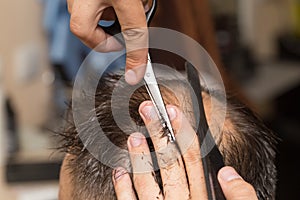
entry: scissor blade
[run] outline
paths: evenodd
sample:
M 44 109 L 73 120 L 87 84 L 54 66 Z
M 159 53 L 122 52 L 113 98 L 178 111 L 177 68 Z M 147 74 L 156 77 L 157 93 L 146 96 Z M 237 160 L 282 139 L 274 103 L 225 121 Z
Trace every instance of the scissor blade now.
M 148 60 L 145 74 L 144 79 L 146 87 L 147 90 L 153 103 L 160 120 L 163 127 L 163 128 L 167 128 L 169 132 L 168 133 L 169 141 L 174 143 L 175 139 L 174 133 L 173 131 L 169 117 L 167 113 L 165 105 L 158 86 L 156 78 L 154 73 L 149 55 L 148 56 Z

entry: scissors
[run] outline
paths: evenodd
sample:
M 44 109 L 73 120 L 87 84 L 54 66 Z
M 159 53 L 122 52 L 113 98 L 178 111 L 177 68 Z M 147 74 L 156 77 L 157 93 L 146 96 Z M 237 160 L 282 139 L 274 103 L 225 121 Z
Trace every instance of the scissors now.
M 148 52 L 148 57 L 147 61 L 146 70 L 143 80 L 146 87 L 148 93 L 152 101 L 155 108 L 155 109 L 163 128 L 166 132 L 165 132 L 170 142 L 175 142 L 175 137 L 173 129 L 171 125 L 171 122 L 167 113 L 167 111 L 162 97 L 152 65 L 151 60 L 149 53 Z M 123 37 L 122 34 L 118 34 L 121 32 L 121 27 L 119 22 L 117 18 L 112 25 L 108 26 L 105 26 L 101 25 L 101 21 L 100 24 L 101 28 L 107 33 L 113 36 L 124 46 L 125 46 L 125 42 Z M 157 4 L 157 0 L 153 0 L 151 8 L 146 13 L 146 19 L 149 26 L 149 24 L 156 10 Z

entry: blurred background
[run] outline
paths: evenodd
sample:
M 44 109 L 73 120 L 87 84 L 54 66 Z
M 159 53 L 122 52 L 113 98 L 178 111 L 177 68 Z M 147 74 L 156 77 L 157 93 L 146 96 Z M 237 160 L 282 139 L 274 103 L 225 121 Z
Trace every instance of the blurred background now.
M 59 169 L 63 155 L 56 150 L 58 140 L 54 134 L 64 126 L 64 113 L 71 95 L 73 81 L 79 67 L 89 50 L 69 32 L 69 16 L 67 12 L 65 0 L 25 0 L 21 1 L 12 0 L 0 2 L 0 137 L 0 199 L 23 200 L 57 200 Z M 300 159 L 297 155 L 300 151 L 300 25 L 300 0 L 188 0 L 184 1 L 174 0 L 170 2 L 159 2 L 158 11 L 151 26 L 171 28 L 183 32 L 196 40 L 205 47 L 219 67 L 227 89 L 233 91 L 244 101 L 257 112 L 271 129 L 280 137 L 277 160 L 278 174 L 277 199 L 300 199 L 300 172 Z M 166 60 L 168 55 L 160 59 Z

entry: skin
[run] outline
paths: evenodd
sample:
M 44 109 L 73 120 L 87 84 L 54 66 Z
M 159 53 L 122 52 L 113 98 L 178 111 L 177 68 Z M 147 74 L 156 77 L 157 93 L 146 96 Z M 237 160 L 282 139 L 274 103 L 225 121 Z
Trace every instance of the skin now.
M 67 154 L 64 159 L 62 164 L 59 181 L 59 200 L 65 200 L 72 199 L 72 197 L 71 195 L 73 190 L 72 186 L 72 182 L 70 176 L 69 177 L 70 172 L 67 167 L 67 164 L 72 157 L 72 155 L 68 154 Z
M 137 199 L 134 192 L 133 187 L 136 191 L 139 199 L 206 199 L 207 197 L 204 187 L 204 178 L 200 156 L 200 150 L 195 133 L 186 119 L 176 107 L 168 105 L 168 109 L 180 148 L 185 147 L 186 143 L 185 137 L 179 137 L 183 134 L 188 135 L 192 142 L 187 146 L 191 147 L 185 150 L 182 157 L 177 157 L 179 162 L 174 162 L 174 154 L 167 153 L 175 148 L 164 137 L 160 137 L 158 127 L 159 122 L 153 111 L 151 102 L 147 101 L 140 105 L 140 113 L 151 136 L 157 155 L 162 177 L 164 194 L 162 193 L 152 175 L 151 162 L 149 156 L 142 160 L 142 155 L 149 155 L 149 148 L 143 135 L 139 133 L 135 133 L 130 136 L 128 140 L 128 146 L 134 173 L 132 181 L 128 174 L 121 168 L 117 168 L 113 174 L 113 181 L 118 200 Z M 144 10 L 145 2 L 138 0 L 68 0 L 68 9 L 71 15 L 70 26 L 71 31 L 88 46 L 101 52 L 107 52 L 121 50 L 123 47 L 118 42 L 103 31 L 98 25 L 99 20 L 113 16 L 111 8 L 113 8 L 119 20 L 126 45 L 126 68 L 125 79 L 130 84 L 137 84 L 144 76 L 148 50 L 146 49 L 148 42 L 147 25 Z M 232 167 L 224 167 L 219 171 L 218 178 L 226 198 L 230 200 L 257 199 L 255 192 L 252 186 L 243 180 Z M 62 167 L 60 183 L 61 182 L 60 199 L 70 199 L 71 186 L 69 173 L 66 169 L 66 164 L 72 156 L 67 154 Z M 176 114 L 171 117 L 172 113 Z M 139 166 L 143 166 L 141 170 Z
M 126 57 L 126 68 L 125 79 L 130 84 L 136 84 L 141 80 L 145 72 L 145 66 L 147 59 L 148 47 L 148 38 L 147 25 L 144 6 L 147 1 L 135 0 L 68 0 L 68 9 L 71 15 L 70 26 L 71 31 L 84 43 L 91 48 L 101 52 L 108 52 L 121 50 L 123 47 L 112 37 L 104 32 L 102 28 L 98 26 L 99 19 L 106 19 L 114 16 L 112 9 L 115 11 L 121 26 L 121 30 L 125 40 L 127 56 Z
M 185 144 L 180 134 L 185 134 L 189 138 L 194 138 L 187 151 L 183 153 L 182 157 L 178 157 L 178 162 L 172 162 L 172 159 L 169 159 L 170 163 L 167 165 L 158 161 L 160 166 L 164 193 L 161 192 L 159 187 L 153 177 L 151 171 L 147 171 L 152 166 L 148 159 L 141 159 L 141 155 L 149 155 L 149 150 L 145 137 L 140 133 L 133 133 L 128 140 L 128 146 L 133 169 L 133 180 L 131 180 L 128 173 L 121 168 L 117 168 L 113 174 L 113 182 L 118 200 L 138 199 L 207 199 L 205 188 L 204 176 L 200 156 L 200 150 L 195 133 L 187 120 L 177 108 L 173 106 L 167 106 L 168 112 L 172 121 L 172 125 L 176 133 L 176 137 L 180 148 Z M 257 197 L 254 189 L 249 183 L 245 182 L 242 178 L 232 167 L 226 166 L 219 171 L 218 178 L 226 199 L 231 200 L 255 200 Z M 153 105 L 149 100 L 141 104 L 139 111 L 144 121 L 149 132 L 155 148 L 156 153 L 170 145 L 167 141 L 167 137 L 160 137 L 157 127 L 158 119 L 155 114 Z M 163 161 L 168 159 L 168 154 L 161 155 L 158 152 L 157 157 L 160 161 L 164 155 Z M 147 172 L 141 173 L 139 166 L 148 166 L 143 169 Z M 133 188 L 136 190 L 138 196 L 135 196 Z
M 200 155 L 200 150 L 198 140 L 194 131 L 187 119 L 177 107 L 172 105 L 167 105 L 167 109 L 175 134 L 179 146 L 182 150 L 183 156 L 176 156 L 167 152 L 173 150 L 172 145 L 168 142 L 166 137 L 161 137 L 160 125 L 155 111 L 151 101 L 145 101 L 140 105 L 139 112 L 147 128 L 153 142 L 159 165 L 161 172 L 164 193 L 161 191 L 152 174 L 152 162 L 147 143 L 145 137 L 140 133 L 133 133 L 128 139 L 127 143 L 133 170 L 133 178 L 132 181 L 127 171 L 121 168 L 114 169 L 113 175 L 113 182 L 118 200 L 139 199 L 143 200 L 146 199 L 207 199 L 205 187 L 204 177 Z M 218 174 L 218 179 L 227 200 L 256 200 L 257 198 L 254 188 L 248 183 L 244 181 L 240 175 L 231 167 L 228 166 L 221 169 Z M 72 199 L 72 183 L 67 166 L 70 159 L 72 159 L 73 155 L 67 154 L 62 165 L 60 177 L 60 188 L 59 199 L 64 200 Z M 178 157 L 178 162 L 173 160 Z M 134 190 L 136 191 L 138 196 L 135 195 Z

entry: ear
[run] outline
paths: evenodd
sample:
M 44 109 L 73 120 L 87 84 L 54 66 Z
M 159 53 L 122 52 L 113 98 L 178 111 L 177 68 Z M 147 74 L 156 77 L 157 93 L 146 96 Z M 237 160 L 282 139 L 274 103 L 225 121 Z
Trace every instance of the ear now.
M 70 172 L 67 167 L 71 158 L 72 158 L 72 155 L 68 154 L 66 154 L 65 158 L 64 158 L 60 172 L 59 185 L 59 200 L 68 200 L 72 199 L 72 187 L 71 176 Z

